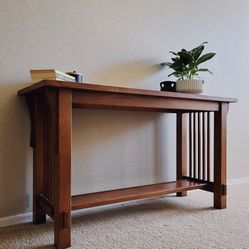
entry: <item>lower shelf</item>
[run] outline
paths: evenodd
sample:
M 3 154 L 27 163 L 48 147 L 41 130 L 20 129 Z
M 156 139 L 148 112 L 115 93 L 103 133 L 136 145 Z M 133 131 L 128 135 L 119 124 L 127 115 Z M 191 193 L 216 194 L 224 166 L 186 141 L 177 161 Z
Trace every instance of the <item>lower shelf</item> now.
M 171 182 L 163 183 L 141 186 L 128 188 L 108 191 L 87 194 L 72 196 L 72 210 L 75 210 L 85 208 L 115 203 L 122 202 L 139 199 L 144 199 L 153 197 L 166 195 L 172 193 L 196 189 L 201 189 L 206 187 L 207 183 L 199 183 L 186 179 L 182 180 Z

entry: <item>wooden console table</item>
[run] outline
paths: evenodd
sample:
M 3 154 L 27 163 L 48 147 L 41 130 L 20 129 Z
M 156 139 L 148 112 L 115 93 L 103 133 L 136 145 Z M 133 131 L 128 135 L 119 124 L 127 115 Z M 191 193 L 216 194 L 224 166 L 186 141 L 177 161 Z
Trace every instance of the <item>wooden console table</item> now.
M 30 112 L 31 120 L 31 135 L 30 144 L 33 149 L 33 223 L 38 224 L 46 222 L 46 213 L 54 220 L 55 246 L 59 249 L 69 248 L 71 241 L 71 211 L 73 210 L 126 201 L 161 196 L 171 193 L 175 193 L 179 196 L 185 196 L 188 190 L 199 189 L 214 192 L 214 208 L 226 208 L 226 129 L 228 107 L 229 103 L 238 101 L 236 99 L 219 97 L 155 91 L 97 85 L 45 80 L 29 86 L 19 91 L 17 95 L 24 95 Z M 176 113 L 177 161 L 177 177 L 176 181 L 128 188 L 94 193 L 71 196 L 71 150 L 72 128 L 72 108 L 85 108 L 108 109 L 139 111 L 171 112 Z M 211 149 L 211 138 L 215 141 Z M 210 128 L 213 123 L 215 132 Z M 214 160 L 210 160 L 212 153 Z

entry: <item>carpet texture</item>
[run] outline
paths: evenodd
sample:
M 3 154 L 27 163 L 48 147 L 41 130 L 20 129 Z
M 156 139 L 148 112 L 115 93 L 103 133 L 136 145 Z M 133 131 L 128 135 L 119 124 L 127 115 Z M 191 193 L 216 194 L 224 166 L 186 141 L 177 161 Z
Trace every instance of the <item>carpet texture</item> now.
M 217 210 L 212 208 L 212 194 L 210 193 L 198 190 L 189 192 L 187 197 L 179 197 L 171 196 L 138 202 L 133 202 L 111 206 L 100 207 L 81 211 L 73 214 L 72 237 L 72 248 L 79 249 L 249 249 L 249 184 L 242 184 L 230 186 L 228 194 L 228 208 L 223 210 Z M 43 225 L 24 224 L 0 229 L 0 249 L 22 248 L 29 249 L 53 249 L 53 223 L 49 221 Z

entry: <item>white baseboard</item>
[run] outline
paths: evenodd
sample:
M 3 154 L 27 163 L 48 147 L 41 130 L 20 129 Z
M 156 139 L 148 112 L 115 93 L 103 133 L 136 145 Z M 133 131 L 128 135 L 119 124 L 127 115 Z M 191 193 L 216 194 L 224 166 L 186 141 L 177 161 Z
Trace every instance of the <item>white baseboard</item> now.
M 27 214 L 22 214 L 6 217 L 0 218 L 0 227 L 5 227 L 19 224 L 23 223 L 32 222 L 32 213 L 25 213 Z M 240 184 L 247 183 L 249 183 L 249 177 L 242 177 L 244 178 L 239 178 L 228 180 L 228 186 Z
M 32 220 L 32 213 L 25 213 L 27 214 L 22 214 L 11 216 L 0 218 L 0 227 L 5 227 L 14 225 L 24 223 L 31 222 Z
M 244 178 L 239 178 L 228 180 L 228 184 L 229 186 L 239 184 L 248 183 L 249 181 L 249 177 L 242 177 Z

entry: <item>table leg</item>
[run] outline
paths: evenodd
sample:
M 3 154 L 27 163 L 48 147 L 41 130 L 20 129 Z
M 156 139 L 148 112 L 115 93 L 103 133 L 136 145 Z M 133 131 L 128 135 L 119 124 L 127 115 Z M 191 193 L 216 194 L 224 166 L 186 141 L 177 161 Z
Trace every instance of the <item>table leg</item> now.
M 38 93 L 36 97 L 27 96 L 26 101 L 29 109 L 31 120 L 31 132 L 30 145 L 33 149 L 33 224 L 41 224 L 46 222 L 46 213 L 39 207 L 38 200 L 38 195 L 43 193 L 44 189 L 44 182 L 43 178 L 44 168 L 44 107 L 43 103 L 44 101 L 42 93 Z
M 72 95 L 71 90 L 61 89 L 58 92 L 58 121 L 57 125 L 58 131 L 58 156 L 57 163 L 55 168 L 54 199 L 54 208 L 55 230 L 55 244 L 58 249 L 62 249 L 70 247 L 71 241 L 71 160 L 72 118 Z
M 71 90 L 65 89 L 53 89 L 48 88 L 46 91 L 46 98 L 48 102 L 49 109 L 48 112 L 50 117 L 48 129 L 50 130 L 49 134 L 48 143 L 49 150 L 48 154 L 50 154 L 49 159 L 52 171 L 52 196 L 54 207 L 54 223 L 55 243 L 56 249 L 64 249 L 70 247 L 71 241 L 71 144 L 72 122 L 72 95 Z
M 181 180 L 183 176 L 186 176 L 187 170 L 187 122 L 188 114 L 184 113 L 177 113 L 177 119 L 176 136 L 177 134 L 176 141 L 177 145 L 176 148 L 176 154 L 177 156 L 176 161 L 177 167 L 176 176 L 177 180 Z M 187 196 L 187 191 L 182 191 L 184 192 L 177 192 L 177 196 Z
M 226 103 L 221 103 L 220 105 L 220 109 L 219 111 L 214 113 L 214 207 L 220 209 L 226 208 L 226 152 L 227 120 L 228 104 Z

